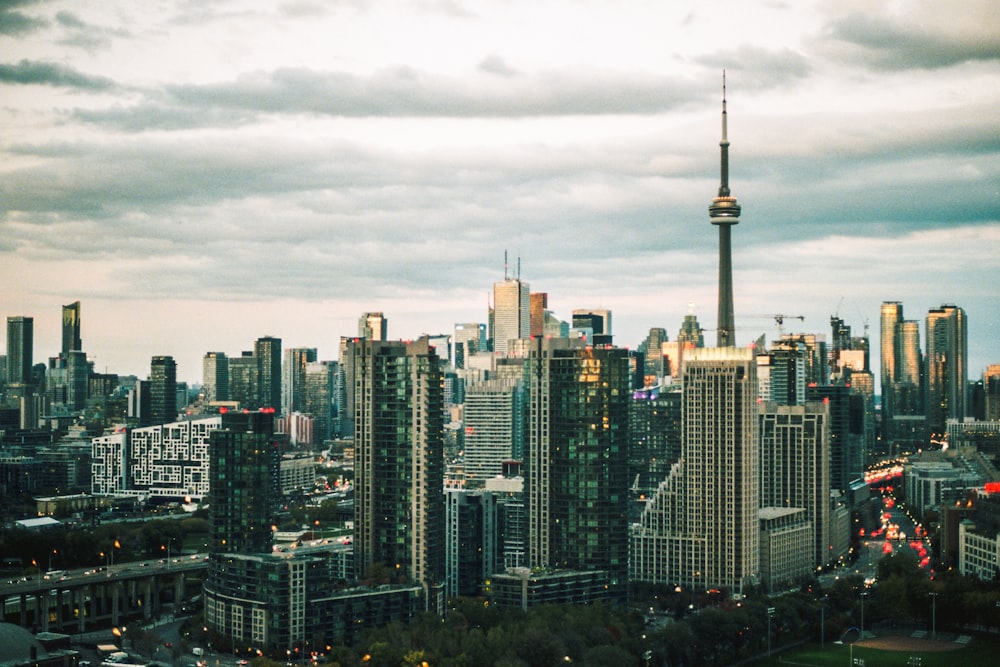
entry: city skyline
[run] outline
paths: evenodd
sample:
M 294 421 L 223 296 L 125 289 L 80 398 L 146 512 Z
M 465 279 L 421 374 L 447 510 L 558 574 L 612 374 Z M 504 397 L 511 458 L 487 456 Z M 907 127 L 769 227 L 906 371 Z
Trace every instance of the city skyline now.
M 645 3 L 501 3 L 319 6 L 237 2 L 198 6 L 168 2 L 154 9 L 112 2 L 90 7 L 59 1 L 12 3 L 0 13 L 0 112 L 5 178 L 0 181 L 0 316 L 33 316 L 35 363 L 60 352 L 61 305 L 81 300 L 81 336 L 97 370 L 146 376 L 152 355 L 177 359 L 179 381 L 199 381 L 205 352 L 237 354 L 263 335 L 281 338 L 285 348 L 316 347 L 322 360 L 336 358 L 340 336 L 353 336 L 361 312 L 384 311 L 392 340 L 449 332 L 457 322 L 485 322 L 491 287 L 504 276 L 503 253 L 519 259 L 518 275 L 565 321 L 575 308 L 606 308 L 615 314 L 615 344 L 635 348 L 651 327 L 664 327 L 673 341 L 689 305 L 714 340 L 718 235 L 707 219 L 707 207 L 717 190 L 721 73 L 727 71 L 731 187 L 744 208 L 732 238 L 736 343 L 779 335 L 770 314 L 803 315 L 784 329 L 829 334 L 829 315 L 837 314 L 860 336 L 865 323 L 878 351 L 881 302 L 900 301 L 921 322 L 929 309 L 954 302 L 968 313 L 970 380 L 997 361 L 993 332 L 1000 326 L 997 191 L 999 45 L 992 3 L 963 1 L 960 8 L 908 1 L 877 9 L 854 3 L 741 4 L 712 2 L 652 8 Z

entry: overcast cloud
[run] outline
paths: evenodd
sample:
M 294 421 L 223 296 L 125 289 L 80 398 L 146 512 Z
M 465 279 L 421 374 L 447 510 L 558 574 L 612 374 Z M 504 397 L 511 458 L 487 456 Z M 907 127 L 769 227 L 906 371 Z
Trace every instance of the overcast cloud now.
M 211 349 L 237 355 L 261 335 L 279 335 L 287 346 L 318 346 L 321 358 L 335 358 L 339 336 L 354 335 L 361 311 L 384 310 L 394 339 L 450 331 L 456 322 L 485 321 L 493 283 L 504 278 L 503 256 L 563 320 L 576 308 L 612 308 L 616 342 L 634 348 L 654 325 L 674 336 L 690 307 L 714 341 L 718 240 L 706 210 L 718 187 L 722 69 L 727 70 L 731 186 L 744 211 L 732 235 L 738 343 L 778 334 L 772 315 L 805 316 L 785 329 L 829 334 L 829 317 L 837 313 L 860 334 L 867 325 L 877 351 L 879 304 L 899 299 L 911 320 L 948 301 L 967 310 L 972 376 L 998 361 L 1000 253 L 1000 9 L 990 0 L 865 2 L 569 2 L 288 2 L 238 1 L 141 3 L 6 0 L 0 7 L 0 314 L 35 316 L 35 362 L 58 353 L 60 304 L 83 301 L 83 343 L 101 370 L 147 376 L 151 355 L 173 354 L 182 379 L 200 381 L 201 356 Z

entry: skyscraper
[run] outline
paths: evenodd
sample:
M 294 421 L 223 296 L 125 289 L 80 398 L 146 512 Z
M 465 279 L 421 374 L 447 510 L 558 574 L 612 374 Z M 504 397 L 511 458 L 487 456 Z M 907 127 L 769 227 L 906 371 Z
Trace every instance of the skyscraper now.
M 590 342 L 596 345 L 602 345 L 611 344 L 612 338 L 612 315 L 610 310 L 604 309 L 573 309 L 572 314 L 572 327 L 578 329 L 583 328 L 591 330 L 593 336 Z
M 926 386 L 927 415 L 928 426 L 932 433 L 944 434 L 946 420 L 951 419 L 963 420 L 966 415 L 966 396 L 968 380 L 967 322 L 964 309 L 951 304 L 947 304 L 928 312 L 926 322 L 927 349 L 926 354 L 927 379 Z
M 82 351 L 80 310 L 81 304 L 79 300 L 71 304 L 62 306 L 62 346 L 61 350 L 64 358 L 68 358 L 70 351 Z
M 210 480 L 209 491 L 209 516 L 211 527 L 209 551 L 213 553 L 262 554 L 270 552 L 279 494 L 280 455 L 278 444 L 273 438 L 274 416 L 271 412 L 257 412 L 243 413 L 229 412 L 222 415 L 221 426 L 210 433 L 209 461 Z
M 176 364 L 172 356 L 154 356 L 151 361 L 149 390 L 150 400 L 150 416 L 151 424 L 161 424 L 174 421 L 177 417 L 176 376 Z
M 722 125 L 722 137 L 720 142 L 721 156 L 721 181 L 718 193 L 709 208 L 711 223 L 719 227 L 719 283 L 718 298 L 717 343 L 718 347 L 726 347 L 735 345 L 735 330 L 733 300 L 731 242 L 731 227 L 739 223 L 740 208 L 735 197 L 731 196 L 728 180 L 728 155 L 727 118 L 725 88 L 725 76 L 723 76 Z
M 756 365 L 753 349 L 731 348 L 698 348 L 687 351 L 682 364 L 681 457 L 644 509 L 641 519 L 632 536 L 632 576 L 638 581 L 675 584 L 700 590 L 723 588 L 738 594 L 759 572 L 759 456 Z
M 299 412 L 304 411 L 305 399 L 305 370 L 308 363 L 317 361 L 317 348 L 290 348 L 285 350 L 284 355 L 281 411 L 283 415 L 289 415 L 293 412 Z
M 465 434 L 464 458 L 466 483 L 469 488 L 482 488 L 486 480 L 500 475 L 503 463 L 522 454 L 523 446 L 523 394 L 520 381 L 508 379 L 495 379 L 472 384 L 466 390 L 463 415 Z
M 16 390 L 13 386 L 21 387 L 21 391 L 32 384 L 33 350 L 33 317 L 12 316 L 7 318 L 7 380 L 8 390 Z
M 628 503 L 629 405 L 631 394 L 631 377 L 628 351 L 622 348 L 587 346 L 580 339 L 533 339 L 527 369 L 529 403 L 525 471 L 528 523 L 528 566 L 606 572 L 612 597 L 620 597 L 626 590 L 628 561 Z
M 321 444 L 333 435 L 333 423 L 335 412 L 335 392 L 336 382 L 339 375 L 339 364 L 335 361 L 315 361 L 306 364 L 304 377 L 305 381 L 304 402 L 303 411 L 312 416 L 314 420 L 315 442 Z
M 505 277 L 505 281 L 494 283 L 494 310 L 493 349 L 496 356 L 503 356 L 507 354 L 512 340 L 527 339 L 530 335 L 530 286 L 517 278 L 509 278 Z
M 354 398 L 355 494 L 355 532 L 354 547 L 356 574 L 360 579 L 374 566 L 387 569 L 422 587 L 430 610 L 443 611 L 443 591 L 445 568 L 445 539 L 443 379 L 440 359 L 425 337 L 415 342 L 362 340 L 347 341 L 346 362 L 352 369 Z
M 257 362 L 258 394 L 255 408 L 273 408 L 277 410 L 281 409 L 282 385 L 281 362 L 282 342 L 280 338 L 265 336 L 255 340 L 253 355 Z
M 814 531 L 813 550 L 809 559 L 809 571 L 830 561 L 830 458 L 829 413 L 826 402 L 816 401 L 798 405 L 782 405 L 766 402 L 759 405 L 761 452 L 760 481 L 762 507 L 796 507 L 805 509 Z
M 224 352 L 207 352 L 203 359 L 203 389 L 204 401 L 207 403 L 230 400 L 229 379 L 229 360 Z
M 387 340 L 387 319 L 382 312 L 366 312 L 361 315 L 359 319 L 358 332 L 359 337 L 369 340 Z
M 540 292 L 538 293 L 530 293 L 529 297 L 530 305 L 530 319 L 529 334 L 532 336 L 542 336 L 545 332 L 545 315 L 548 308 L 548 292 Z

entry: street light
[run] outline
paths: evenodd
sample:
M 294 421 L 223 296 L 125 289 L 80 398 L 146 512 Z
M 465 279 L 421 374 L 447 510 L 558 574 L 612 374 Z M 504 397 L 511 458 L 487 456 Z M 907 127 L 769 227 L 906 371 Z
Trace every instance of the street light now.
M 867 592 L 861 592 L 861 616 L 860 639 L 863 640 L 864 638 L 864 600 L 868 594 Z
M 771 621 L 772 617 L 775 612 L 775 607 L 767 607 L 767 613 L 768 629 L 767 634 L 768 652 L 768 656 L 771 657 Z
M 935 592 L 931 592 L 927 594 L 932 597 L 932 639 L 936 639 L 936 599 L 939 593 Z

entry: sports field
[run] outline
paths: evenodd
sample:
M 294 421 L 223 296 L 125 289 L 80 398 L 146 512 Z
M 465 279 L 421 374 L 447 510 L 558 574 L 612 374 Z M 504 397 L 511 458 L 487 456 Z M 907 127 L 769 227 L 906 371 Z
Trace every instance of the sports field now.
M 978 636 L 970 641 L 936 641 L 931 639 L 902 636 L 885 636 L 866 639 L 852 644 L 828 643 L 821 649 L 819 644 L 810 644 L 778 654 L 753 664 L 758 666 L 775 667 L 940 667 L 986 667 L 1000 664 L 1000 641 L 993 637 Z

